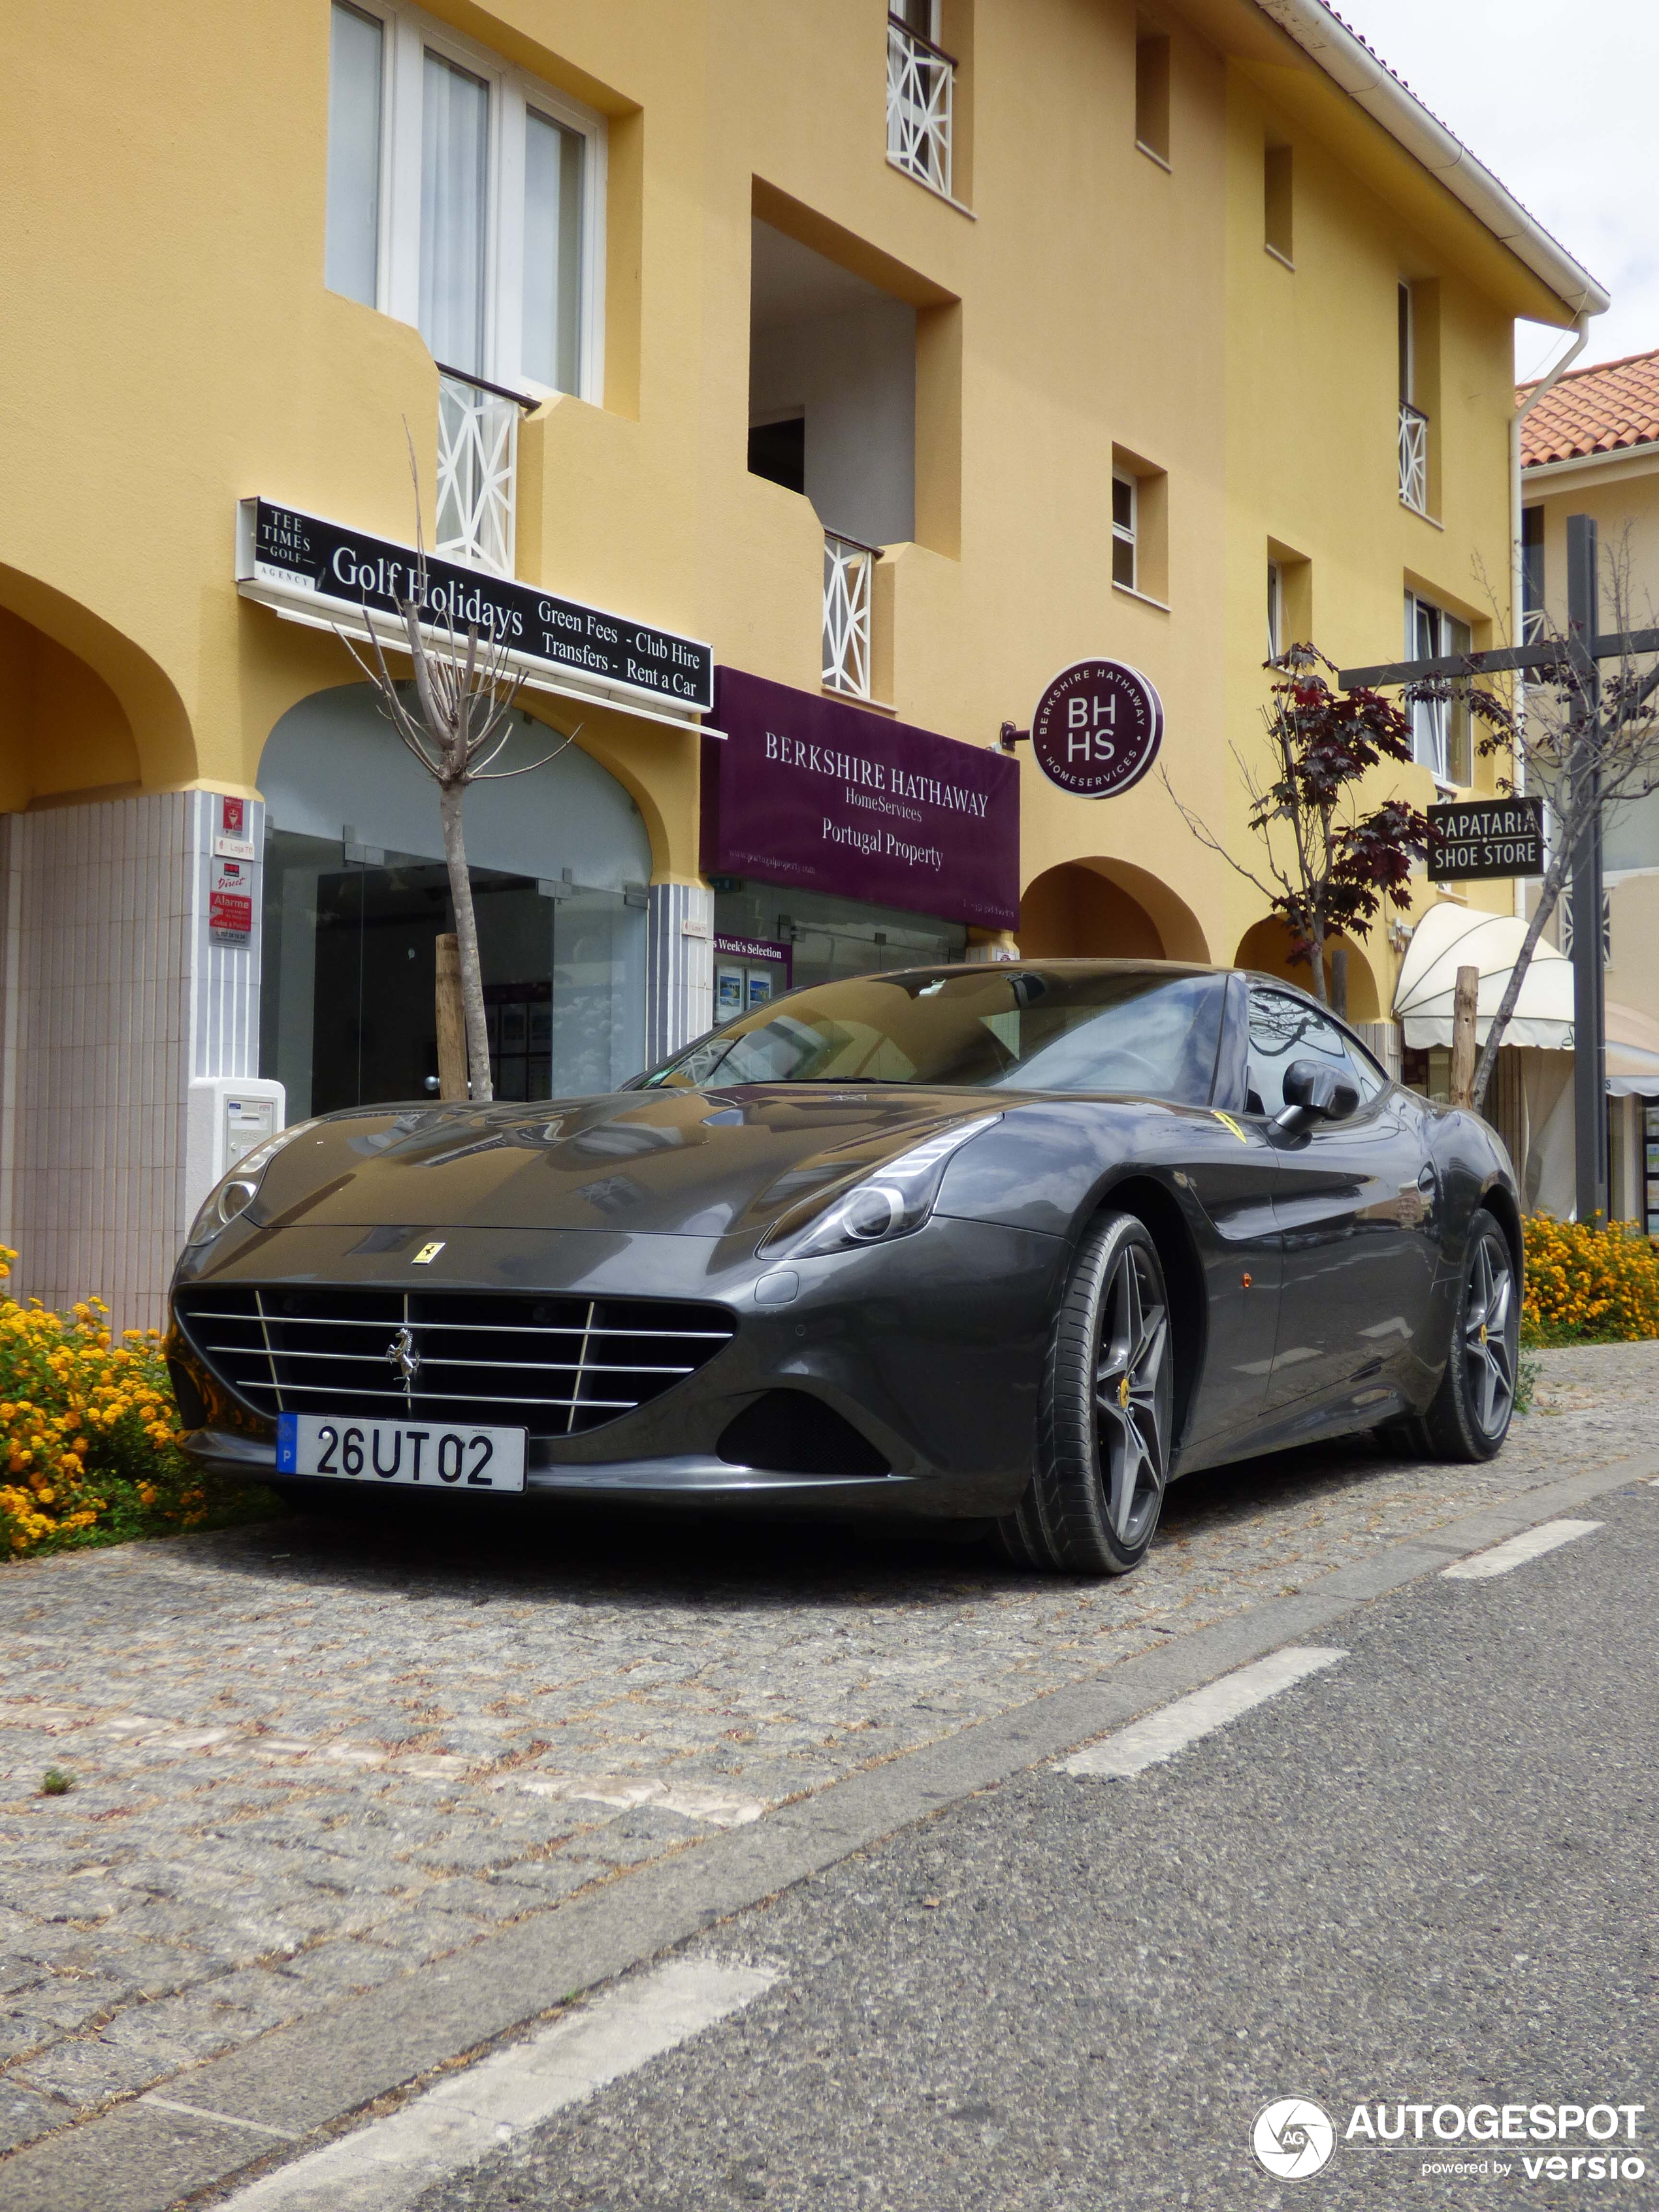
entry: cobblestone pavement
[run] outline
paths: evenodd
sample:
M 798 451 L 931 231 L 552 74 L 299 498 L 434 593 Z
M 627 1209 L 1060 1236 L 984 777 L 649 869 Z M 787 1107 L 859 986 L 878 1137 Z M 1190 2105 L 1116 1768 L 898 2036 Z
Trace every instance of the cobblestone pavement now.
M 1147 1564 L 1127 1582 L 1079 1583 L 1016 1576 L 977 1547 L 860 1533 L 513 1513 L 512 1522 L 307 1518 L 0 1568 L 0 2150 L 26 2141 L 352 1990 L 376 1985 L 710 1832 L 1115 1663 L 1400 1540 L 1554 1479 L 1659 1448 L 1659 1343 L 1545 1353 L 1537 1405 L 1493 1466 L 1455 1468 L 1389 1460 L 1365 1443 L 1254 1462 L 1177 1486 Z M 49 1767 L 73 1778 L 66 1795 L 39 1795 Z

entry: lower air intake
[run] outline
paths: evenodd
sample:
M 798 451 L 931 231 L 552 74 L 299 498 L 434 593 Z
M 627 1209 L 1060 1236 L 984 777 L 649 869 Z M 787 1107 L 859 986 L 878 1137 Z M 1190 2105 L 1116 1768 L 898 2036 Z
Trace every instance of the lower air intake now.
M 874 1445 L 835 1410 L 805 1392 L 777 1389 L 764 1395 L 727 1425 L 715 1448 L 720 1459 L 761 1471 L 815 1475 L 885 1476 L 892 1471 L 887 1461 Z

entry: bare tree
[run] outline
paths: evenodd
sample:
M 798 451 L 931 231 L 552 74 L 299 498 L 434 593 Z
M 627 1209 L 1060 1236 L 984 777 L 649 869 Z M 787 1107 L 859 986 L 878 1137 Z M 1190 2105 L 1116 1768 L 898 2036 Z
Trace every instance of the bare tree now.
M 1426 849 L 1427 823 L 1421 813 L 1395 797 L 1361 810 L 1360 781 L 1385 759 L 1411 761 L 1411 726 L 1400 709 L 1373 690 L 1337 688 L 1334 666 L 1310 644 L 1296 644 L 1264 665 L 1272 678 L 1269 704 L 1263 708 L 1270 772 L 1266 781 L 1235 744 L 1231 749 L 1249 805 L 1249 826 L 1259 837 L 1266 878 L 1243 862 L 1176 793 L 1165 769 L 1165 786 L 1193 835 L 1257 889 L 1289 929 L 1291 960 L 1309 963 L 1316 998 L 1326 1003 L 1326 945 L 1333 936 L 1359 933 L 1375 918 L 1384 897 L 1399 908 L 1410 906 L 1406 884 L 1412 861 Z
M 1557 647 L 1558 658 L 1528 684 L 1523 713 L 1515 720 L 1474 686 L 1468 693 L 1472 706 L 1485 698 L 1487 730 L 1478 750 L 1509 760 L 1498 779 L 1499 790 L 1539 795 L 1544 800 L 1549 831 L 1549 857 L 1534 912 L 1481 1054 L 1473 1088 L 1472 1105 L 1480 1111 L 1496 1067 L 1498 1050 L 1515 1011 L 1532 957 L 1567 884 L 1576 855 L 1593 822 L 1659 790 L 1659 659 L 1634 650 L 1628 547 L 1610 554 L 1604 568 L 1614 621 L 1601 635 L 1617 637 L 1620 651 L 1610 665 L 1589 660 L 1586 648 L 1546 622 L 1534 642 Z M 1413 685 L 1408 696 L 1433 699 L 1450 696 L 1451 682 Z M 1600 933 L 1601 916 L 1575 917 L 1575 925 Z
M 438 786 L 441 823 L 456 926 L 471 1092 L 474 1102 L 489 1102 L 493 1092 L 477 925 L 465 846 L 462 806 L 465 790 L 472 783 L 529 773 L 550 761 L 574 742 L 574 732 L 539 760 L 506 771 L 493 768 L 512 733 L 511 714 L 522 684 L 508 671 L 508 649 L 497 637 L 482 637 L 476 623 L 462 633 L 422 617 L 427 598 L 427 558 L 422 544 L 417 563 L 418 593 L 396 604 L 404 638 L 391 649 L 407 653 L 411 664 L 413 700 L 392 676 L 379 630 L 365 611 L 370 656 L 343 631 L 336 631 L 377 694 L 377 704 L 407 749 Z

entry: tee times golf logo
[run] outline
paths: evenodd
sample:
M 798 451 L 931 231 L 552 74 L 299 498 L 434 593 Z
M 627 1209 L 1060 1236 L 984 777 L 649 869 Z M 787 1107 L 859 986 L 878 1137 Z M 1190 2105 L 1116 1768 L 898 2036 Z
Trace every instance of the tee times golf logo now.
M 1256 2116 L 1252 2135 L 1253 2154 L 1266 2172 L 1277 2179 L 1298 2179 L 1310 2177 L 1322 2169 L 1332 2156 L 1336 2136 L 1332 2120 L 1319 2106 L 1304 2098 L 1291 2097 L 1272 2101 Z

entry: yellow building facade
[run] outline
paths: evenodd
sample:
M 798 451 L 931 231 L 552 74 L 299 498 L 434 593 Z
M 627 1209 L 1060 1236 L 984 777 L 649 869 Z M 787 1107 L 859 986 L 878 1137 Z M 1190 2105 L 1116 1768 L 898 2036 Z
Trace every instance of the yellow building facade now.
M 1510 620 L 1512 325 L 1604 305 L 1592 282 L 1313 0 L 301 0 L 276 12 L 173 0 L 144 19 L 97 0 L 70 25 L 50 9 L 19 19 L 11 47 L 0 536 L 1 1228 L 41 1296 L 109 1295 L 124 1319 L 153 1320 L 173 1249 L 239 1129 L 427 1088 L 433 936 L 447 923 L 435 793 L 391 737 L 317 593 L 262 568 L 250 503 L 410 549 L 558 601 L 623 641 L 533 659 L 507 765 L 576 733 L 557 761 L 468 800 L 500 1092 L 530 1097 L 609 1087 L 728 1009 L 802 979 L 921 958 L 1120 952 L 1284 966 L 1259 893 L 1189 834 L 1159 774 L 1103 802 L 1059 790 L 1018 740 L 984 846 L 1017 855 L 1017 913 L 812 883 L 720 865 L 706 821 L 714 702 L 660 688 L 626 643 L 789 689 L 852 752 L 936 737 L 982 755 L 1067 664 L 1103 657 L 1144 672 L 1163 702 L 1162 770 L 1243 860 L 1251 856 L 1235 754 L 1258 744 L 1268 644 L 1310 635 L 1340 665 L 1378 662 L 1429 636 L 1487 644 Z M 1419 802 L 1484 778 L 1431 717 L 1401 787 Z M 1395 960 L 1382 931 L 1350 954 L 1351 1014 L 1386 1017 Z

